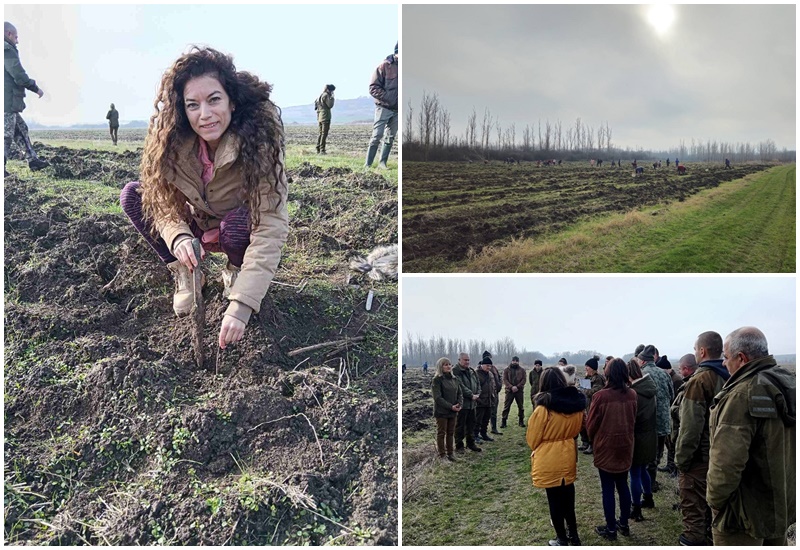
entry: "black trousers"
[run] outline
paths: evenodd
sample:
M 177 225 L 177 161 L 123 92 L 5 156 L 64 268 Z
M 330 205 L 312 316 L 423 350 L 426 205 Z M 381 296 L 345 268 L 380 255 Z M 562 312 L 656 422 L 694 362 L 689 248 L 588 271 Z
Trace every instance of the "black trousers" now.
M 489 407 L 478 407 L 476 410 L 476 422 L 474 430 L 474 435 L 481 434 L 486 435 L 491 418 L 491 415 L 494 408 L 493 405 Z
M 560 487 L 547 488 L 546 491 L 551 519 L 558 538 L 562 540 L 567 538 L 566 528 L 573 534 L 577 535 L 577 529 L 575 509 L 575 489 L 574 484 L 566 485 L 563 479 Z
M 656 459 L 647 465 L 647 471 L 650 476 L 651 480 L 651 484 L 656 481 L 657 467 L 663 455 L 667 435 L 657 435 L 657 454 Z
M 475 426 L 476 418 L 475 409 L 462 409 L 458 414 L 455 432 L 455 443 L 456 449 L 464 447 L 464 440 L 466 436 L 466 446 L 471 446 L 475 444 L 473 435 Z

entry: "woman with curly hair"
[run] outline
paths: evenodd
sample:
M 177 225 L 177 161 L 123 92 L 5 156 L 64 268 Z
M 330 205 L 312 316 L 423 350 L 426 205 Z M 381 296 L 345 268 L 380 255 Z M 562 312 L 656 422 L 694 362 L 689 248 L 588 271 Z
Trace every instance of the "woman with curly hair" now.
M 219 336 L 219 347 L 240 341 L 252 313 L 257 312 L 277 268 L 288 232 L 287 177 L 284 169 L 283 128 L 279 108 L 269 99 L 272 86 L 250 73 L 236 70 L 232 57 L 210 48 L 195 48 L 181 57 L 164 74 L 154 103 L 155 112 L 150 121 L 141 168 L 141 182 L 130 182 L 121 192 L 121 204 L 134 226 L 172 272 L 177 283 L 172 306 L 177 316 L 189 315 L 192 304 L 191 274 L 199 265 L 191 244 L 193 237 L 201 240 L 201 259 L 208 252 L 223 252 L 229 261 L 223 272 L 224 296 L 230 300 L 222 321 Z

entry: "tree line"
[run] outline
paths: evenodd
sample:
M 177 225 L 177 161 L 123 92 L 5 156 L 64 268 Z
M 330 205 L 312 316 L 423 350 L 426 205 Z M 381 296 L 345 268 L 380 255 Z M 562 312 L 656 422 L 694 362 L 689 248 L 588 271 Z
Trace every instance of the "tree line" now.
M 613 130 L 607 120 L 596 127 L 577 117 L 574 123 L 566 124 L 559 120 L 552 122 L 548 119 L 526 124 L 518 128 L 516 123 L 505 125 L 486 107 L 481 117 L 474 107 L 467 119 L 464 134 L 460 136 L 454 135 L 451 126 L 451 115 L 435 93 L 424 91 L 418 110 L 409 102 L 404 121 L 403 158 L 407 160 L 455 160 L 502 159 L 513 157 L 517 160 L 540 160 L 555 157 L 565 160 L 584 160 L 588 158 L 630 158 L 645 159 L 678 158 L 689 161 L 722 162 L 727 158 L 733 162 L 766 161 L 795 162 L 796 152 L 778 148 L 772 139 L 766 139 L 757 143 L 691 139 L 688 144 L 682 139 L 677 146 L 661 151 L 615 147 L 613 140 Z
M 569 364 L 583 365 L 585 361 L 596 355 L 604 358 L 603 354 L 593 350 L 563 351 L 546 354 L 539 351 L 528 351 L 523 348 L 517 347 L 513 340 L 507 337 L 492 341 L 471 339 L 467 340 L 436 335 L 427 338 L 420 335 L 413 336 L 408 333 L 402 345 L 402 362 L 410 366 L 418 366 L 427 361 L 431 368 L 440 357 L 449 357 L 455 364 L 461 351 L 470 354 L 471 363 L 474 367 L 480 360 L 484 351 L 489 351 L 492 355 L 493 363 L 500 366 L 509 364 L 513 356 L 518 356 L 522 365 L 529 366 L 533 364 L 536 359 L 540 359 L 545 366 L 553 365 L 562 357 L 567 359 Z

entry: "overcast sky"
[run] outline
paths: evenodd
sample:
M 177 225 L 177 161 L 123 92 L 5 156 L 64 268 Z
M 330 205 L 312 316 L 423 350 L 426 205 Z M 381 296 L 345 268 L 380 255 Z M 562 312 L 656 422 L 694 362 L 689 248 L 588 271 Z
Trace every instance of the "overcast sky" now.
M 403 103 L 418 107 L 423 90 L 436 93 L 451 115 L 451 133 L 462 137 L 467 118 L 475 107 L 479 123 L 487 106 L 505 128 L 516 122 L 517 144 L 521 143 L 522 128 L 528 123 L 562 120 L 562 136 L 578 116 L 595 129 L 607 121 L 612 130 L 612 142 L 621 147 L 661 149 L 677 146 L 682 138 L 689 146 L 691 138 L 754 143 L 771 137 L 779 148 L 795 149 L 796 117 L 795 5 L 674 5 L 671 26 L 669 13 L 654 13 L 655 25 L 648 22 L 652 7 L 632 5 L 521 5 L 492 6 L 466 5 L 403 5 Z
M 384 57 L 392 53 L 399 36 L 397 5 L 355 5 L 349 6 L 291 5 L 6 5 L 3 18 L 17 26 L 21 61 L 27 72 L 46 93 L 41 100 L 28 91 L 24 118 L 48 125 L 104 122 L 110 103 L 115 102 L 122 122 L 148 119 L 152 113 L 155 94 L 163 72 L 192 44 L 207 45 L 233 55 L 237 69 L 252 71 L 274 86 L 273 98 L 280 107 L 311 104 L 327 83 L 335 83 L 337 98 L 348 99 L 367 96 L 371 73 Z
M 796 352 L 796 277 L 598 277 L 476 277 L 450 276 L 444 277 L 403 276 L 401 335 L 439 336 L 467 341 L 471 339 L 493 342 L 509 336 L 519 348 L 548 354 L 565 351 L 594 350 L 606 355 L 621 356 L 632 352 L 639 343 L 653 343 L 663 355 L 676 358 L 691 352 L 697 334 L 712 329 L 724 337 L 740 326 L 754 325 L 765 333 L 771 354 L 788 354 Z

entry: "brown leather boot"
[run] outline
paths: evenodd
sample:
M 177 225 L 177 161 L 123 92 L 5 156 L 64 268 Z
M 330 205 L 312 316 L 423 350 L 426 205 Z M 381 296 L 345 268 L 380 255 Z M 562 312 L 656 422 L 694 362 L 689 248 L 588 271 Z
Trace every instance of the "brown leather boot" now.
M 166 265 L 173 274 L 175 282 L 175 290 L 173 298 L 173 309 L 177 317 L 187 316 L 191 313 L 193 304 L 193 278 L 187 267 L 177 260 Z
M 223 293 L 223 297 L 225 298 L 229 297 L 232 288 L 237 278 L 241 268 L 233 266 L 229 261 L 226 266 L 222 272 L 222 278 L 224 286 Z

